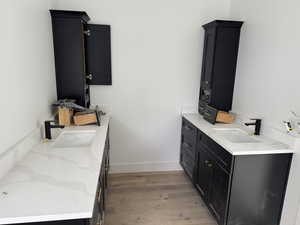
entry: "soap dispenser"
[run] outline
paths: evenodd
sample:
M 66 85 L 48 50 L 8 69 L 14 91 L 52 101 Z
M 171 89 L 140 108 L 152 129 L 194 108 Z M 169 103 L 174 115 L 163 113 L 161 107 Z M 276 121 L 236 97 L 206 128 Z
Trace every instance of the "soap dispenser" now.
M 300 116 L 296 113 L 293 111 L 291 111 L 292 116 L 291 121 L 291 126 L 293 130 L 296 130 L 294 131 L 298 134 L 300 134 Z

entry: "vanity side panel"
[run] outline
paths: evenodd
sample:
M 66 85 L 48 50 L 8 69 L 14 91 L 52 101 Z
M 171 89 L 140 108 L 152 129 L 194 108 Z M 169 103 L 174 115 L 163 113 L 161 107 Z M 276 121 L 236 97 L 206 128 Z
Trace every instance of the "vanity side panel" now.
M 281 214 L 286 188 L 292 155 L 293 154 L 269 154 L 265 155 L 251 155 L 235 156 L 234 170 L 232 180 L 231 193 L 228 212 L 227 225 L 278 225 L 280 222 Z

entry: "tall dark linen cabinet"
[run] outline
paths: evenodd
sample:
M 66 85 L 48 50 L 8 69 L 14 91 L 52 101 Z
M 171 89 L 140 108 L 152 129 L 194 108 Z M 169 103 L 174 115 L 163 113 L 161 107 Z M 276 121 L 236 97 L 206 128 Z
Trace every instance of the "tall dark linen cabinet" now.
M 227 111 L 231 110 L 234 85 L 237 60 L 240 34 L 240 30 L 243 22 L 237 21 L 232 21 L 216 20 L 204 25 L 203 26 L 205 32 L 202 67 L 200 88 L 199 103 L 198 109 L 200 114 L 204 114 L 206 105 L 211 106 L 219 110 Z
M 90 85 L 112 85 L 111 72 L 111 54 L 110 31 L 110 25 L 103 25 L 87 24 L 90 19 L 86 12 L 78 11 L 50 10 L 52 19 L 53 41 L 54 45 L 55 65 L 56 74 L 57 96 L 58 99 L 63 99 L 67 98 L 71 99 L 75 99 L 77 104 L 88 108 L 90 104 Z

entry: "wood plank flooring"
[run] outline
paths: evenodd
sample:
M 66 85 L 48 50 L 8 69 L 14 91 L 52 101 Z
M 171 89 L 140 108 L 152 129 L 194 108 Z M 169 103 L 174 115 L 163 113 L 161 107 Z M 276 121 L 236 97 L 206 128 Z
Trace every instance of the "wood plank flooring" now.
M 217 225 L 208 211 L 197 192 L 183 172 L 178 172 L 145 173 L 125 174 L 112 174 L 109 178 L 109 187 L 105 220 L 105 225 Z

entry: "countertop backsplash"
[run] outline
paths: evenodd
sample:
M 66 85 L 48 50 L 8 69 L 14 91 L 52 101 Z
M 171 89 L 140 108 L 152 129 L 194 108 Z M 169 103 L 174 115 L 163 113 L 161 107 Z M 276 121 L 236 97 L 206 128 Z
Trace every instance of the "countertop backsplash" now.
M 16 164 L 18 162 L 23 159 L 24 156 L 36 145 L 40 143 L 42 137 L 41 134 L 41 128 L 37 128 L 33 130 L 28 134 L 28 135 L 11 147 L 1 154 L 0 155 L 0 179 L 4 177 L 8 171 L 12 169 Z
M 37 127 L 27 134 L 24 138 L 20 140 L 8 149 L 2 153 L 0 155 L 0 179 L 4 177 L 8 171 L 12 169 L 16 164 L 17 162 L 21 161 L 28 152 L 35 146 L 39 144 L 42 140 L 44 136 L 44 124 L 43 122 L 39 122 L 37 126 Z M 58 136 L 61 131 L 61 129 L 53 129 L 52 134 L 53 132 L 53 137 L 54 137 Z M 46 118 L 54 118 L 53 114 Z

